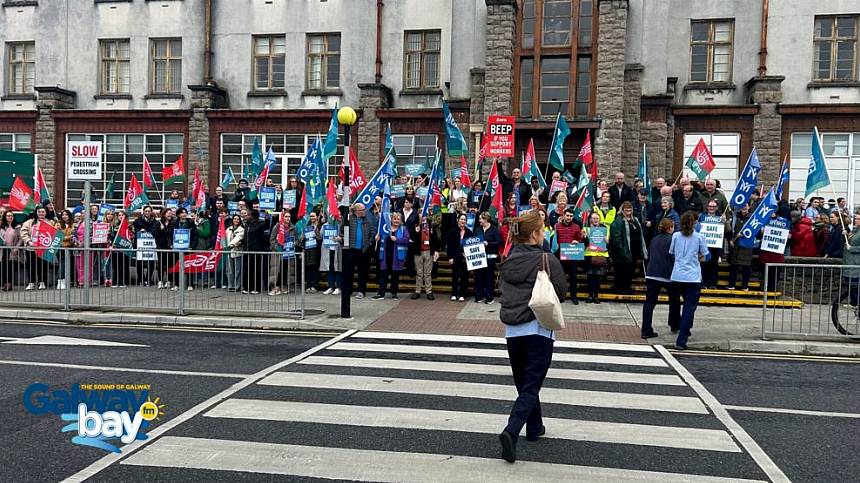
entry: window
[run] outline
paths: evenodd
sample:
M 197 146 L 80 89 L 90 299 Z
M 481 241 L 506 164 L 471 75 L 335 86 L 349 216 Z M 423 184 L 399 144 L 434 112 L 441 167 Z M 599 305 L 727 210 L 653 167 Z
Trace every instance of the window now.
M 820 133 L 822 140 L 822 147 L 826 158 L 828 171 L 835 193 L 839 196 L 845 196 L 852 203 L 848 206 L 857 205 L 860 192 L 860 133 Z M 812 132 L 792 133 L 790 159 L 790 175 L 789 200 L 804 196 L 809 164 L 811 157 Z M 825 188 L 817 194 L 828 199 L 833 197 L 830 188 Z
M 532 113 L 533 78 L 534 72 L 534 60 L 531 58 L 522 58 L 520 65 L 520 102 L 519 111 L 521 116 L 531 117 Z
M 691 21 L 691 55 L 690 82 L 730 82 L 731 78 L 733 31 L 733 21 L 727 20 L 710 21 Z
M 181 64 L 182 48 L 181 39 L 153 39 L 151 42 L 151 54 L 152 64 L 151 73 L 152 77 L 151 82 L 151 94 L 179 94 L 181 90 Z
M 521 44 L 523 48 L 534 48 L 534 42 L 536 14 L 535 0 L 524 0 L 522 8 L 522 30 Z
M 439 30 L 431 31 L 405 32 L 404 58 L 405 70 L 405 89 L 434 88 L 439 87 L 439 77 L 441 34 Z
M 270 172 L 270 176 L 276 184 L 283 186 L 285 180 L 283 176 L 285 167 L 288 176 L 295 175 L 309 146 L 314 142 L 317 134 L 237 134 L 223 134 L 221 138 L 221 171 L 219 175 L 221 180 L 228 168 L 232 168 L 237 182 L 242 177 L 246 167 L 250 164 L 255 140 L 258 142 L 264 154 L 271 147 L 278 160 L 276 168 Z M 340 168 L 343 157 L 343 136 L 339 134 L 336 154 L 329 161 L 329 176 L 336 176 Z M 235 190 L 236 186 L 232 185 L 227 191 Z
M 147 157 L 157 182 L 157 187 L 147 188 L 148 195 L 153 204 L 158 204 L 173 189 L 178 189 L 178 187 L 168 186 L 166 191 L 161 179 L 162 170 L 176 161 L 183 152 L 184 144 L 184 134 L 67 134 L 67 141 L 98 141 L 103 143 L 104 167 L 102 171 L 103 180 L 92 182 L 93 196 L 100 200 L 104 194 L 104 190 L 112 175 L 115 179 L 114 194 L 105 202 L 121 206 L 133 172 L 142 184 L 143 156 Z M 74 206 L 82 197 L 84 181 L 66 180 L 66 195 L 67 205 Z M 188 162 L 185 169 L 189 168 Z
M 129 45 L 129 40 L 101 40 L 100 45 L 101 67 L 100 90 L 102 94 L 129 94 L 129 71 L 130 65 L 129 56 L 130 52 Z
M 398 173 L 402 175 L 407 173 L 404 166 L 410 164 L 420 164 L 429 168 L 434 160 L 438 141 L 436 135 L 430 134 L 417 134 L 413 135 L 396 135 L 392 136 L 395 155 L 397 159 Z
M 588 116 L 589 112 L 591 93 L 591 57 L 582 56 L 578 58 L 576 78 L 576 96 L 575 117 L 581 117 Z
M 565 46 L 570 45 L 572 16 L 571 13 L 571 0 L 543 0 L 543 11 L 542 42 L 543 46 Z
M 319 90 L 336 89 L 340 87 L 339 81 L 340 67 L 339 63 L 340 57 L 340 34 L 333 34 L 316 34 L 308 36 L 308 61 L 307 84 L 308 89 Z
M 564 114 L 568 112 L 569 92 L 570 59 L 566 57 L 549 57 L 541 59 L 541 69 L 540 78 L 541 82 L 540 93 L 540 115 L 555 115 L 560 112 Z
M 701 138 L 711 152 L 716 165 L 710 176 L 712 178 L 720 181 L 721 190 L 729 197 L 734 189 L 738 176 L 740 157 L 740 135 L 735 133 L 698 133 L 684 135 L 684 146 L 682 162 L 686 162 Z M 683 172 L 688 176 L 694 175 L 685 167 Z
M 857 62 L 858 16 L 830 16 L 828 17 L 816 17 L 814 29 L 814 81 L 852 81 L 857 80 Z
M 583 0 L 580 5 L 579 18 L 579 36 L 578 41 L 579 47 L 592 46 L 592 32 L 593 10 L 593 0 Z
M 283 89 L 285 85 L 285 36 L 258 36 L 254 38 L 254 89 L 260 91 L 276 89 Z
M 8 62 L 8 76 L 7 93 L 11 95 L 25 95 L 34 93 L 35 77 L 35 42 L 18 42 L 7 44 L 8 48 L 7 52 Z
M 23 152 L 31 152 L 32 135 L 27 133 L 0 133 L 0 150 Z

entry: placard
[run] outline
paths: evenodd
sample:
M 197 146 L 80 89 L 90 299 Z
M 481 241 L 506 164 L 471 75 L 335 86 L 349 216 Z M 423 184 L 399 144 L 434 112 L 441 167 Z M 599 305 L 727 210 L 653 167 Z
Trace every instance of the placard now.
M 515 157 L 514 142 L 515 120 L 514 116 L 504 116 L 494 115 L 488 117 L 487 148 L 486 156 L 495 158 L 506 157 Z
M 428 187 L 422 187 L 418 188 L 417 193 L 418 197 L 422 199 L 426 199 L 428 191 L 429 191 Z
M 297 195 L 296 190 L 285 190 L 283 193 L 283 201 L 282 205 L 284 209 L 290 210 L 296 206 L 296 200 Z
M 470 203 L 474 205 L 479 205 L 481 202 L 481 198 L 483 197 L 484 191 L 480 190 L 473 190 L 470 194 Z
M 607 253 L 607 242 L 606 238 L 607 234 L 607 228 L 603 226 L 598 227 L 588 227 L 588 244 L 587 251 L 602 253 Z
M 460 174 L 461 168 L 457 167 L 458 168 L 452 168 L 451 171 L 451 179 L 458 179 L 460 178 Z
M 560 255 L 560 260 L 565 261 L 580 261 L 584 260 L 584 245 L 581 243 L 559 243 Z
M 423 174 L 426 170 L 425 164 L 408 164 L 403 166 L 404 169 L 407 175 L 415 177 Z
M 476 217 L 475 213 L 470 212 L 466 214 L 467 219 L 466 224 L 466 226 L 469 230 L 474 232 Z
M 568 170 L 565 170 L 562 176 L 566 182 L 567 181 L 570 185 L 571 184 L 575 182 L 575 178 L 572 173 Z
M 92 224 L 91 243 L 96 244 L 104 244 L 108 243 L 108 240 L 111 226 L 107 223 L 98 222 Z
M 157 259 L 157 255 L 155 251 L 156 247 L 156 241 L 152 234 L 145 232 L 139 232 L 136 237 L 136 260 L 141 261 L 154 261 Z
M 467 270 L 470 271 L 488 267 L 487 257 L 483 241 L 478 238 L 472 237 L 463 241 L 463 248 L 467 266 Z
M 401 198 L 405 196 L 405 192 L 406 186 L 405 184 L 395 184 L 390 187 L 391 198 Z
M 260 210 L 265 211 L 272 211 L 276 209 L 276 191 L 274 187 L 262 187 L 259 192 Z
M 550 187 L 549 195 L 550 197 L 555 193 L 559 191 L 566 192 L 568 184 L 566 181 L 554 180 Z
M 761 250 L 784 255 L 789 233 L 789 222 L 783 218 L 777 218 L 772 220 L 764 227 L 761 245 Z
M 296 257 L 295 246 L 295 241 L 292 236 L 288 236 L 285 240 L 284 246 L 282 254 L 282 258 L 287 259 L 292 259 Z
M 188 250 L 190 247 L 190 229 L 182 228 L 175 228 L 173 232 L 173 248 L 177 250 Z
M 232 216 L 240 213 L 239 202 L 233 201 L 228 201 L 227 203 L 227 207 L 229 215 Z
M 106 213 L 111 212 L 116 212 L 116 208 L 115 205 L 103 203 L 99 207 L 99 213 L 97 219 L 100 222 L 104 220 Z
M 724 237 L 725 231 L 725 227 L 719 216 L 704 216 L 699 224 L 699 232 L 705 237 L 708 248 L 723 248 Z
M 338 245 L 337 241 L 335 239 L 338 235 L 338 229 L 337 225 L 329 225 L 327 224 L 323 226 L 322 234 L 323 236 L 323 247 L 329 249 L 336 249 Z
M 305 249 L 313 249 L 317 247 L 317 241 L 316 236 L 315 229 L 311 227 L 312 228 L 306 228 L 304 232 L 305 243 L 304 246 Z
M 168 199 L 166 200 L 165 201 L 165 207 L 166 209 L 170 209 L 177 210 L 179 207 L 179 200 L 177 199 Z
M 97 141 L 70 141 L 67 145 L 67 163 L 66 180 L 102 180 L 102 143 Z

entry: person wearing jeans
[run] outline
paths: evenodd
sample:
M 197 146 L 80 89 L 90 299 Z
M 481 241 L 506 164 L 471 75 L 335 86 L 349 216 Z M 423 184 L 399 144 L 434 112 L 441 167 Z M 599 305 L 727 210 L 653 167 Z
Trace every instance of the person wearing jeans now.
M 641 338 L 646 339 L 659 336 L 653 329 L 652 321 L 654 308 L 657 304 L 660 292 L 664 289 L 669 296 L 669 311 L 668 324 L 673 333 L 678 332 L 680 325 L 680 300 L 672 288 L 671 275 L 674 263 L 669 251 L 674 231 L 674 220 L 665 217 L 658 226 L 658 232 L 652 240 L 648 250 L 650 256 L 645 275 L 646 283 L 646 297 L 642 311 Z
M 673 234 L 669 254 L 674 256 L 674 261 L 671 278 L 676 296 L 682 296 L 684 300 L 680 325 L 676 342 L 676 350 L 686 350 L 687 342 L 693 322 L 701 290 L 702 277 L 700 261 L 706 261 L 710 254 L 704 236 L 694 230 L 699 216 L 694 211 L 686 211 L 681 218 L 681 231 Z

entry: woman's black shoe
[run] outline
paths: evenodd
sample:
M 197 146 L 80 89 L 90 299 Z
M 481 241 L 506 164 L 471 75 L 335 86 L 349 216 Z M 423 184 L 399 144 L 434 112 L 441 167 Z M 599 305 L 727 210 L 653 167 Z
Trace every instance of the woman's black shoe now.
M 592 303 L 596 304 L 600 304 L 601 303 L 599 298 L 595 297 L 597 298 L 594 298 L 594 302 Z
M 526 440 L 529 441 L 533 442 L 538 440 L 541 436 L 545 435 L 546 431 L 546 427 L 542 425 L 537 435 L 530 436 L 526 435 Z
M 502 448 L 502 458 L 508 462 L 513 463 L 516 461 L 516 443 L 511 435 L 507 431 L 503 431 L 499 436 L 499 438 Z
M 651 334 L 645 334 L 641 335 L 642 340 L 643 339 L 646 339 L 653 338 L 658 336 L 658 333 L 654 332 L 649 333 Z
M 579 303 L 577 298 L 573 298 L 572 300 L 571 298 L 571 303 L 574 305 L 578 305 Z

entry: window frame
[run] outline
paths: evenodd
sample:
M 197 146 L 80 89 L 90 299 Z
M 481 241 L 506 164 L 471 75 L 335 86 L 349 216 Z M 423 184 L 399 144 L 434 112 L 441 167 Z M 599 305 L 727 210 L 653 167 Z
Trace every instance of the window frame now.
M 307 90 L 312 91 L 335 91 L 341 88 L 340 75 L 340 63 L 342 43 L 341 32 L 323 32 L 321 33 L 309 33 L 306 37 L 306 54 L 305 85 Z M 337 57 L 338 61 L 338 71 L 337 86 L 329 85 L 329 80 L 328 62 L 330 57 Z M 320 73 L 320 86 L 311 86 L 311 79 L 312 59 L 319 57 Z M 311 48 L 312 38 L 321 37 L 323 41 L 323 50 L 320 54 L 311 52 Z M 330 39 L 333 35 L 338 37 L 339 51 L 329 51 Z
M 26 132 L 0 132 L 0 137 L 4 138 L 9 136 L 12 141 L 0 140 L 0 149 L 17 152 L 33 153 L 33 134 Z M 18 139 L 27 136 L 26 149 L 19 149 L 20 147 L 25 145 Z
M 690 83 L 699 84 L 731 84 L 733 73 L 734 45 L 735 26 L 733 18 L 721 18 L 719 19 L 691 19 L 690 24 L 690 46 L 689 53 L 690 57 L 688 73 Z M 728 45 L 728 69 L 725 80 L 714 80 L 714 67 L 715 51 L 717 46 L 725 46 Z M 693 80 L 693 50 L 695 46 L 705 46 L 707 53 L 705 80 Z M 708 24 L 708 39 L 704 41 L 694 41 L 693 36 L 693 26 L 696 24 Z M 715 25 L 727 22 L 730 28 L 728 41 L 715 41 Z
M 415 91 L 435 89 L 441 89 L 441 72 L 442 64 L 441 60 L 442 40 L 441 29 L 426 29 L 424 30 L 405 30 L 403 36 L 403 90 L 410 91 Z M 410 54 L 417 54 L 419 67 L 419 82 L 417 86 L 410 86 L 409 57 Z M 427 62 L 428 54 L 435 54 L 436 58 L 436 66 L 434 83 L 429 82 L 428 75 Z M 409 35 L 421 34 L 421 47 L 417 50 L 409 50 Z M 439 36 L 438 49 L 427 49 L 427 40 L 428 34 L 435 34 Z
M 435 133 L 413 133 L 411 134 L 397 134 L 392 137 L 395 147 L 395 157 L 397 160 L 397 174 L 402 175 L 408 175 L 405 166 L 409 164 L 424 164 L 425 168 L 429 168 L 435 158 L 435 150 L 439 145 L 439 135 Z M 409 153 L 397 153 L 398 140 L 410 137 L 409 149 Z M 417 139 L 420 137 L 434 138 L 434 144 L 417 144 Z M 422 155 L 416 153 L 416 148 L 426 149 L 432 147 L 435 149 Z M 420 163 L 415 160 L 421 160 Z
M 252 36 L 252 90 L 255 92 L 267 92 L 284 90 L 286 85 L 286 34 L 262 34 Z M 259 58 L 268 58 L 268 71 L 266 79 L 267 86 L 261 88 L 258 83 L 259 78 L 258 63 Z M 275 74 L 274 59 L 279 57 L 283 57 L 282 86 L 274 86 L 274 80 Z M 267 39 L 269 43 L 268 46 L 268 53 L 264 55 L 257 53 L 257 42 L 262 39 Z M 284 44 L 284 50 L 283 54 L 278 54 L 274 53 L 274 39 L 282 39 Z
M 858 45 L 860 45 L 860 15 L 815 15 L 813 22 L 813 54 L 812 77 L 813 82 L 825 83 L 844 82 L 854 82 L 858 81 Z M 838 53 L 838 43 L 847 41 L 853 42 L 853 50 L 851 76 L 848 78 L 836 78 Z M 828 42 L 831 46 L 829 63 L 830 62 L 829 74 L 827 78 L 822 78 L 818 76 L 819 70 L 817 67 L 818 61 L 818 45 Z M 838 33 L 837 23 L 840 18 L 851 18 L 854 22 L 854 37 L 840 37 Z M 832 35 L 829 37 L 818 37 L 818 21 L 823 19 L 829 19 L 833 21 Z
M 9 96 L 29 96 L 35 94 L 35 74 L 36 60 L 35 41 L 14 41 L 6 43 L 6 56 L 7 80 L 6 91 Z M 16 82 L 15 78 L 16 66 L 19 66 L 23 71 L 22 76 L 21 90 L 16 90 Z M 21 60 L 17 60 L 13 59 L 13 50 L 17 48 L 22 48 Z M 27 59 L 28 47 L 31 47 L 30 53 L 32 59 Z M 31 78 L 32 85 L 28 86 L 27 81 Z M 27 75 L 29 70 L 32 70 L 32 76 Z
M 150 38 L 150 84 L 149 93 L 156 96 L 163 95 L 180 95 L 182 90 L 182 52 L 177 56 L 173 56 L 173 42 L 179 42 L 181 52 L 182 48 L 182 37 L 160 37 L 158 38 Z M 165 69 L 166 75 L 164 91 L 157 89 L 158 85 L 156 62 L 161 61 L 166 62 Z M 172 65 L 178 62 L 179 70 L 179 77 L 177 89 L 173 91 L 172 84 L 175 79 L 172 75 Z M 156 57 L 157 50 L 156 46 L 158 42 L 166 42 L 165 57 Z
M 99 39 L 99 91 L 101 95 L 126 95 L 130 94 L 130 59 L 131 55 L 130 46 L 130 39 L 126 38 L 118 38 L 116 39 Z M 124 59 L 118 56 L 110 59 L 105 58 L 105 47 L 112 43 L 116 43 L 117 55 L 120 51 L 120 44 L 125 43 L 128 47 L 128 56 Z M 110 81 L 105 78 L 106 74 L 105 67 L 107 62 L 114 64 L 114 72 L 116 76 L 115 80 L 117 89 L 113 90 L 106 88 L 106 80 L 109 85 Z M 123 63 L 127 65 L 127 86 L 125 91 L 121 90 L 120 73 L 120 65 Z

